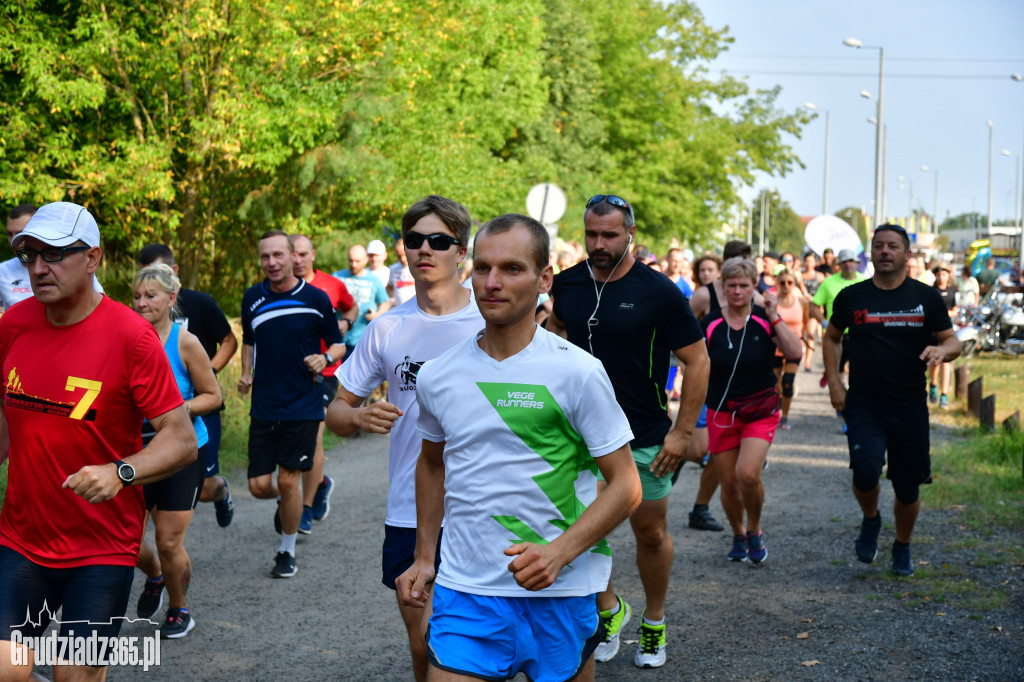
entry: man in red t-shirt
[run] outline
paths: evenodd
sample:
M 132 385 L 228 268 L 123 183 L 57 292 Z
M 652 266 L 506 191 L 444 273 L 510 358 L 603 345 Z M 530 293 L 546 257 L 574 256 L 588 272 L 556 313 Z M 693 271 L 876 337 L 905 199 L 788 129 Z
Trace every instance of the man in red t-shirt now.
M 12 656 L 14 630 L 24 638 L 40 636 L 57 610 L 63 607 L 60 634 L 117 636 L 126 608 L 143 531 L 144 505 L 141 484 L 161 480 L 197 457 L 196 437 L 162 347 L 151 325 L 130 309 L 93 290 L 92 277 L 102 257 L 98 227 L 92 215 L 80 205 L 60 202 L 42 206 L 12 243 L 17 257 L 28 266 L 34 297 L 12 306 L 0 320 L 0 360 L 3 382 L 0 416 L 0 462 L 9 459 L 8 486 L 0 521 L 0 642 L 0 679 L 27 679 L 31 673 L 32 652 L 18 652 L 24 666 L 15 666 Z M 141 424 L 145 416 L 158 432 L 144 452 L 141 441 Z M 102 677 L 105 668 L 79 666 L 74 678 Z
M 296 234 L 290 237 L 293 247 L 293 274 L 325 292 L 339 317 L 339 329 L 343 336 L 351 328 L 359 313 L 359 309 L 344 283 L 338 279 L 314 268 L 315 250 L 310 239 L 304 235 Z M 302 475 L 303 497 L 303 511 L 299 528 L 300 533 L 311 534 L 313 520 L 324 520 L 330 511 L 329 501 L 334 487 L 334 481 L 323 473 L 324 455 L 323 441 L 324 423 L 321 422 L 318 429 L 313 468 Z M 322 389 L 325 410 L 332 403 L 340 384 L 334 373 L 343 361 L 339 356 L 322 371 Z M 327 350 L 326 345 L 321 341 L 323 353 Z

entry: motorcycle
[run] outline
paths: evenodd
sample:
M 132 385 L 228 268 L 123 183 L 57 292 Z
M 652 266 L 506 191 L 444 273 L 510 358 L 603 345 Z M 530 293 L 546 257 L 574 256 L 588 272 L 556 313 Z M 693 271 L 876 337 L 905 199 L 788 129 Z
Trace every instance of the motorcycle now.
M 970 357 L 979 352 L 998 352 L 1015 356 L 1024 354 L 1024 310 L 1018 305 L 1014 305 L 1011 296 L 1001 291 L 998 282 L 978 305 L 965 307 L 956 320 L 956 334 L 962 349 L 962 357 Z

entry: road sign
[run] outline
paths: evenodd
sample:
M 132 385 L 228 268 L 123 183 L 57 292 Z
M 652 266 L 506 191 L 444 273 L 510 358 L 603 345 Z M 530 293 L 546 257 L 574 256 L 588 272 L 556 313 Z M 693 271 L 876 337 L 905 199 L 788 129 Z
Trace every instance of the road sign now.
M 547 225 L 558 221 L 565 213 L 567 202 L 565 194 L 558 186 L 552 183 L 541 183 L 534 186 L 529 192 L 526 199 L 526 205 L 529 215 L 543 224 Z

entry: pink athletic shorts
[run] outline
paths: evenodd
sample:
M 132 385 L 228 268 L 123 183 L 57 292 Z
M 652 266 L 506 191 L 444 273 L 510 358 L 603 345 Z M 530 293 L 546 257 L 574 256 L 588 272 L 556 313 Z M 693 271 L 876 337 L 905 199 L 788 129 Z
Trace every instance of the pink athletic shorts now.
M 769 443 L 773 442 L 774 436 L 781 419 L 781 409 L 769 417 L 750 423 L 743 422 L 732 413 L 727 411 L 717 412 L 709 408 L 707 412 L 707 423 L 709 443 L 709 453 L 714 454 L 727 451 L 739 447 L 741 439 L 750 438 L 759 438 Z

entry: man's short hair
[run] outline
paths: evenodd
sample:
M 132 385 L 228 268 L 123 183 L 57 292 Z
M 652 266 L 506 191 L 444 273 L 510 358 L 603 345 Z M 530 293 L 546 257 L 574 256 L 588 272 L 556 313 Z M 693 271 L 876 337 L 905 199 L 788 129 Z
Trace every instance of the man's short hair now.
M 890 231 L 895 233 L 900 236 L 903 242 L 905 249 L 910 249 L 910 239 L 905 229 L 897 224 L 886 223 L 877 227 L 872 234 L 872 239 L 878 233 L 884 231 Z
M 293 251 L 294 249 L 296 239 L 297 240 L 304 239 L 310 242 L 311 248 L 313 245 L 312 240 L 304 234 L 299 233 L 295 233 L 288 236 Z
M 613 211 L 619 211 L 623 216 L 623 225 L 627 230 L 635 225 L 635 220 L 631 211 L 625 208 L 611 204 L 606 198 L 586 208 L 584 214 L 584 221 L 591 212 L 599 216 L 604 216 L 609 214 Z
M 265 231 L 260 237 L 259 242 L 272 237 L 280 236 L 285 238 L 288 244 L 289 251 L 294 253 L 294 248 L 291 239 L 287 233 L 279 229 L 273 229 Z
M 172 267 L 175 263 L 173 252 L 168 246 L 158 243 L 151 243 L 141 249 L 137 257 L 138 262 L 141 267 L 146 267 L 158 261 L 160 261 Z
M 534 263 L 539 274 L 549 263 L 550 238 L 547 229 L 538 221 L 530 217 L 519 214 L 504 214 L 488 221 L 478 230 L 474 240 L 474 254 L 476 248 L 476 244 L 483 235 L 503 233 L 518 225 L 522 225 L 528 229 L 531 235 L 531 239 Z
M 401 233 L 403 237 L 421 219 L 431 214 L 435 215 L 451 230 L 462 245 L 467 245 L 469 241 L 472 223 L 471 217 L 467 209 L 461 204 L 453 200 L 437 195 L 430 195 L 411 205 L 402 218 Z
M 740 240 L 731 240 L 724 245 L 722 257 L 723 261 L 738 257 L 743 258 L 751 258 L 753 253 L 752 245 Z
M 682 249 L 681 249 L 677 247 L 672 247 L 667 251 L 666 255 L 666 259 L 671 259 L 674 253 L 682 253 Z
M 29 203 L 23 203 L 11 208 L 8 214 L 8 219 L 13 220 L 27 215 L 30 216 L 34 215 L 38 209 L 36 205 Z
M 986 259 L 985 263 L 986 267 L 990 267 L 994 265 L 996 261 L 995 257 L 990 257 Z

